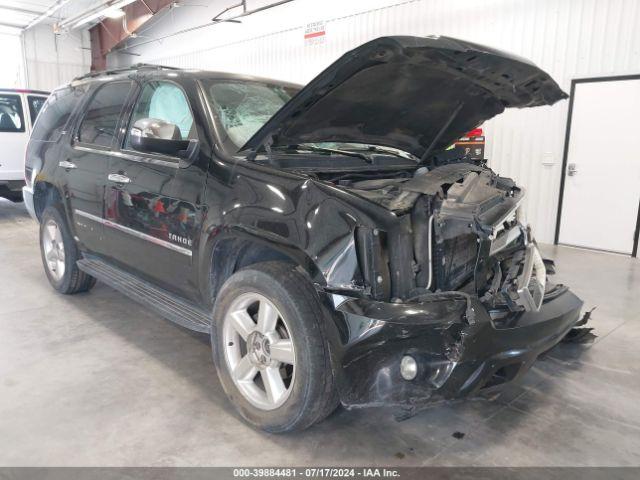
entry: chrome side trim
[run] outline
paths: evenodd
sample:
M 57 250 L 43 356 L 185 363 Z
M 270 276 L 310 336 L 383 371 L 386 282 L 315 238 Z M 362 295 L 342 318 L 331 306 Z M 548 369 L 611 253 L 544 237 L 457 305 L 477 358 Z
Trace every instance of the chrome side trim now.
M 124 159 L 141 163 L 164 166 L 179 169 L 179 160 L 177 157 L 175 161 L 163 160 L 151 157 L 141 156 L 129 153 L 126 151 L 116 151 L 97 149 L 75 144 L 72 148 L 81 151 L 100 154 L 122 159 Z
M 107 177 L 109 181 L 122 184 L 126 184 L 131 182 L 130 178 L 124 175 L 118 174 L 109 174 L 108 177 Z
M 155 244 L 177 252 L 190 257 L 192 256 L 192 251 L 188 249 L 157 238 L 122 225 L 99 217 L 89 213 L 77 209 L 73 209 L 75 214 L 89 219 L 107 226 L 121 231 L 143 240 L 145 240 Z
M 63 168 L 68 169 L 76 169 L 77 167 L 75 164 L 69 161 L 60 161 L 58 165 Z
M 76 209 L 74 209 L 74 214 L 84 217 L 99 223 L 104 224 L 105 220 L 100 217 L 94 215 L 84 211 Z

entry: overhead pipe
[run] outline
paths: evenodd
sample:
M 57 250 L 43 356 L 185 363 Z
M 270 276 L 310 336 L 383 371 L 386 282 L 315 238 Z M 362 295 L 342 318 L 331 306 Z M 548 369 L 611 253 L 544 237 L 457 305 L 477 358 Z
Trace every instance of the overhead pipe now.
M 58 0 L 44 12 L 40 15 L 32 20 L 27 26 L 25 26 L 23 30 L 26 30 L 31 28 L 38 24 L 44 20 L 50 17 L 61 8 L 67 4 L 71 0 Z
M 106 55 L 117 45 L 128 38 L 135 36 L 137 31 L 149 20 L 157 13 L 175 3 L 175 0 L 141 0 L 122 7 L 125 14 L 122 18 L 115 19 L 105 18 L 98 24 L 89 29 L 90 40 L 91 44 L 91 71 L 105 70 L 106 66 Z M 131 53 L 133 56 L 138 54 Z
M 246 0 L 242 0 L 239 4 L 228 8 L 224 10 L 211 20 L 214 21 L 233 21 L 233 20 L 266 10 L 267 10 L 290 2 L 294 0 L 281 0 L 274 3 L 270 4 L 250 10 L 247 10 L 246 4 Z M 239 6 L 243 6 L 243 13 L 226 19 L 219 19 L 218 17 L 223 14 L 227 11 L 231 9 L 239 7 Z
M 42 13 L 43 12 L 26 9 L 8 6 L 0 5 L 0 10 L 5 10 L 21 14 L 30 15 L 34 15 L 38 16 L 42 14 Z
M 23 26 L 19 24 L 8 23 L 4 22 L 0 22 L 0 27 L 4 27 L 18 29 L 18 30 L 22 29 Z
M 240 23 L 239 18 L 244 17 L 282 5 L 293 1 L 295 0 L 282 0 L 260 7 L 250 10 L 246 10 L 246 0 L 242 0 L 241 2 L 232 6 L 228 7 L 214 17 L 211 22 L 193 27 L 177 31 L 177 32 L 141 42 L 129 46 L 125 45 L 116 51 L 121 51 L 162 40 L 175 36 L 218 24 L 223 22 Z M 239 7 L 243 7 L 243 12 L 235 16 L 227 18 L 221 18 L 219 17 L 228 11 Z

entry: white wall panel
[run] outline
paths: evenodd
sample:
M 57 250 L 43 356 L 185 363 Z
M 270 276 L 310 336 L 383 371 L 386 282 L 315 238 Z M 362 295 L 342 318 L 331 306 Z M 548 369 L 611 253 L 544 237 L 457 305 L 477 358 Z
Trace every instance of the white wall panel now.
M 75 31 L 61 35 L 54 35 L 51 25 L 41 24 L 23 32 L 23 44 L 26 63 L 26 73 L 27 87 L 34 89 L 51 90 L 69 81 L 77 76 L 88 72 L 90 68 L 90 59 L 88 35 L 86 31 Z
M 343 53 L 368 40 L 382 35 L 401 34 L 417 35 L 438 34 L 462 38 L 512 52 L 530 59 L 547 71 L 568 91 L 572 78 L 636 73 L 640 73 L 640 2 L 636 0 L 490 0 L 479 2 L 470 0 L 340 1 L 297 0 L 289 4 L 242 19 L 242 24 L 218 24 L 129 49 L 140 56 L 111 55 L 110 64 L 142 61 L 169 65 L 245 73 L 305 83 Z M 553 238 L 560 180 L 562 153 L 568 101 L 555 106 L 519 111 L 509 111 L 486 124 L 488 158 L 492 167 L 499 172 L 514 178 L 528 189 L 527 204 L 528 216 L 540 241 L 551 242 Z M 133 45 L 204 23 L 232 2 L 217 0 L 204 7 L 186 7 L 172 10 L 129 44 Z M 316 21 L 326 21 L 325 43 L 306 46 L 303 37 L 305 24 Z M 257 4 L 249 1 L 249 9 Z
M 19 35 L 15 33 L 3 33 L 0 28 L 0 45 L 2 45 L 2 49 L 0 52 L 0 62 L 2 66 L 0 69 L 0 88 L 21 88 L 25 86 L 24 77 L 24 66 L 21 40 Z

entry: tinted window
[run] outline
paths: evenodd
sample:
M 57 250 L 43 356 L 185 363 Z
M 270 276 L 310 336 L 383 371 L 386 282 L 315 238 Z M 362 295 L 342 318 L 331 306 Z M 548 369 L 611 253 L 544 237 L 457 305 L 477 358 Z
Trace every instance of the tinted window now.
M 73 109 L 84 93 L 84 89 L 79 87 L 72 88 L 66 87 L 52 92 L 48 98 L 37 116 L 37 121 L 34 126 L 31 136 L 31 140 L 50 141 L 57 141 L 61 134 L 66 128 Z
M 256 82 L 229 80 L 212 81 L 205 83 L 205 92 L 224 129 L 232 148 L 236 150 L 241 147 L 296 93 L 295 89 L 277 85 Z
M 23 132 L 25 131 L 23 110 L 20 96 L 8 94 L 0 94 L 0 132 Z
M 115 137 L 119 119 L 124 103 L 131 88 L 131 82 L 113 82 L 100 87 L 87 106 L 85 115 L 80 126 L 78 136 L 78 140 L 83 143 L 108 147 L 112 146 Z
M 194 122 L 189 103 L 182 89 L 175 84 L 168 82 L 150 82 L 145 85 L 141 94 L 138 100 L 131 120 L 130 129 L 138 119 L 149 118 L 158 119 L 176 125 L 180 132 L 182 140 L 193 139 L 197 138 Z
M 46 102 L 47 98 L 42 96 L 36 96 L 28 95 L 27 100 L 31 122 L 32 126 L 36 120 L 39 113 Z

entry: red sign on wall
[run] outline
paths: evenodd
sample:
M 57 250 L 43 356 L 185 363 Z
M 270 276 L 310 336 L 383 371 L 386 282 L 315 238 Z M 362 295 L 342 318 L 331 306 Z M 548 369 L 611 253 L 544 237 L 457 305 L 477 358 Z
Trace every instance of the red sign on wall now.
M 304 39 L 305 45 L 315 45 L 324 43 L 326 36 L 326 21 L 320 21 L 307 24 L 305 28 Z
M 469 132 L 455 143 L 455 147 L 462 155 L 467 157 L 472 160 L 484 160 L 485 139 L 482 128 L 478 128 Z

